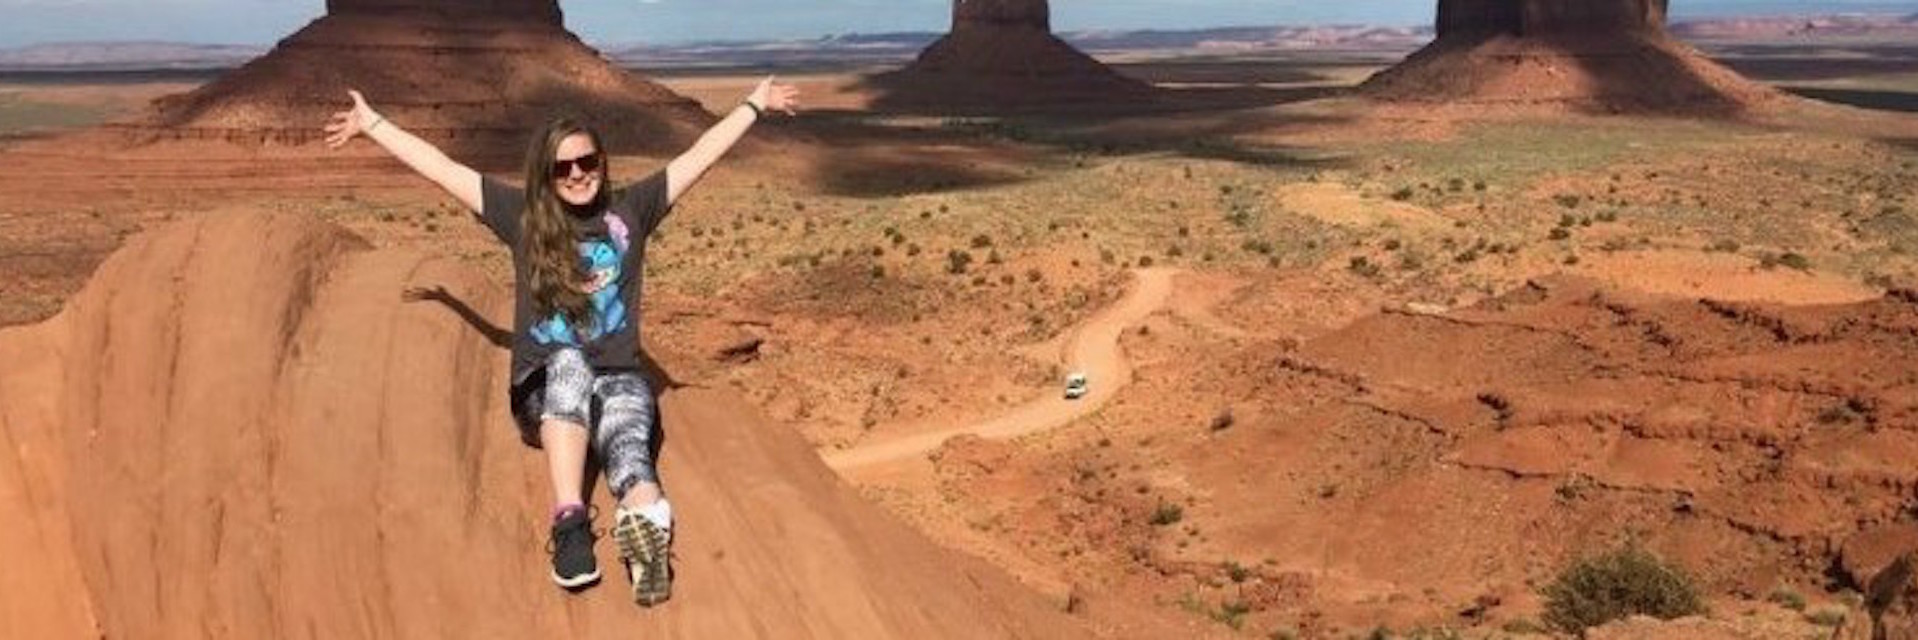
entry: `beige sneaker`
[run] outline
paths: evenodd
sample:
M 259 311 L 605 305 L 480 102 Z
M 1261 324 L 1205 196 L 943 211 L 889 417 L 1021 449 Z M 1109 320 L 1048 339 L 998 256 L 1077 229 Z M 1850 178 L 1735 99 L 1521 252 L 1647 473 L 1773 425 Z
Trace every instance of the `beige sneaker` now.
M 670 531 L 657 525 L 635 509 L 621 508 L 617 512 L 612 535 L 618 547 L 622 561 L 626 564 L 632 583 L 632 595 L 636 604 L 649 607 L 668 600 L 671 594 Z

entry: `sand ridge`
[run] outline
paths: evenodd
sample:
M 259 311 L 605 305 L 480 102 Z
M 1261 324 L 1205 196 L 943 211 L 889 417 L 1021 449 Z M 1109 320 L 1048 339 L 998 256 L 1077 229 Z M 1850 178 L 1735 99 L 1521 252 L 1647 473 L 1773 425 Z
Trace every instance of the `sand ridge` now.
M 507 308 L 505 292 L 462 265 L 405 250 L 376 250 L 340 228 L 295 215 L 208 216 L 138 236 L 112 258 L 62 315 L 40 326 L 6 331 L 0 352 L 20 358 L 0 378 L 8 447 L 0 462 L 0 499 L 33 526 L 0 536 L 7 554 L 25 559 L 8 572 L 7 614 L 13 629 L 35 637 L 132 634 L 153 637 L 426 636 L 508 637 L 649 635 L 669 637 L 1074 637 L 1085 630 L 996 570 L 933 546 L 849 492 L 795 435 L 771 427 L 728 392 L 694 387 L 668 391 L 662 400 L 668 440 L 663 469 L 680 515 L 679 582 L 671 605 L 644 612 L 625 599 L 618 568 L 608 567 L 608 584 L 577 598 L 563 595 L 544 578 L 544 459 L 516 444 L 502 404 L 505 352 L 459 315 L 436 304 L 402 302 L 405 286 L 443 286 L 484 323 Z

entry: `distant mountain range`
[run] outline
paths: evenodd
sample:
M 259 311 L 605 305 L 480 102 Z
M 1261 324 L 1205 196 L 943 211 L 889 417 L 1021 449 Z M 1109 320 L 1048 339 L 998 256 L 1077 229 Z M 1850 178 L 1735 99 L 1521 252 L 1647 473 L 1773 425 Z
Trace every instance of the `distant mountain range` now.
M 0 70 L 164 70 L 168 69 L 191 70 L 232 68 L 265 53 L 269 47 L 246 45 L 215 45 L 161 42 L 75 42 L 35 45 L 21 48 L 0 50 Z
M 1332 25 L 1312 26 L 1232 27 L 1195 30 L 1107 30 L 1062 32 L 1057 35 L 1077 48 L 1094 54 L 1127 52 L 1176 51 L 1189 53 L 1294 50 L 1350 50 L 1413 49 L 1432 40 L 1434 30 L 1427 28 Z M 703 66 L 732 66 L 768 62 L 794 64 L 816 61 L 890 63 L 909 59 L 944 34 L 934 32 L 903 32 L 895 33 L 834 35 L 815 39 L 776 41 L 714 42 L 679 45 L 614 45 L 601 48 L 615 61 L 636 66 L 698 67 Z
M 1158 51 L 1237 53 L 1256 51 L 1315 50 L 1412 50 L 1434 37 L 1430 27 L 1386 27 L 1367 25 L 1317 25 L 1305 26 L 1232 27 L 1194 30 L 1107 30 L 1063 32 L 1060 37 L 1092 54 Z M 669 45 L 600 44 L 600 50 L 619 63 L 643 67 L 737 66 L 759 64 L 804 64 L 810 61 L 890 63 L 910 58 L 943 34 L 932 32 L 836 35 L 804 40 L 716 42 Z M 269 47 L 249 45 L 213 45 L 161 42 L 83 42 L 47 44 L 0 50 L 0 71 L 76 71 L 215 70 L 235 67 L 266 52 Z M 1918 37 L 1918 14 L 1906 16 L 1863 14 L 1756 18 L 1727 17 L 1679 21 L 1671 29 L 1679 37 L 1698 40 L 1767 39 L 1803 37 Z
M 1676 23 L 1670 29 L 1679 37 L 1689 39 L 1761 39 L 1799 37 L 1905 37 L 1918 38 L 1918 13 L 1909 16 L 1859 15 L 1797 16 L 1746 18 L 1727 18 Z

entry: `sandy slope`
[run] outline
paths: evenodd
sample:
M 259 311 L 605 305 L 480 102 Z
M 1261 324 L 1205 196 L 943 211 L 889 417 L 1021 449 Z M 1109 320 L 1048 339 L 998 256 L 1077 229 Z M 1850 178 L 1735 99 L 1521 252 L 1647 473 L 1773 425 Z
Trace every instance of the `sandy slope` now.
M 42 325 L 0 333 L 0 432 L 7 446 L 0 453 L 0 553 L 11 560 L 0 580 L 0 626 L 21 637 L 611 637 L 1074 637 L 1085 631 L 1045 601 L 982 563 L 939 549 L 851 494 L 796 435 L 768 423 L 727 391 L 690 388 L 667 392 L 662 401 L 669 435 L 663 470 L 681 515 L 677 596 L 665 607 L 641 611 L 616 583 L 570 597 L 548 583 L 543 552 L 544 462 L 515 439 L 499 401 L 506 353 L 441 305 L 402 303 L 404 286 L 441 285 L 484 318 L 505 319 L 506 293 L 460 263 L 407 251 L 376 251 L 344 230 L 295 215 L 206 216 L 138 237 L 107 262 L 61 315 Z

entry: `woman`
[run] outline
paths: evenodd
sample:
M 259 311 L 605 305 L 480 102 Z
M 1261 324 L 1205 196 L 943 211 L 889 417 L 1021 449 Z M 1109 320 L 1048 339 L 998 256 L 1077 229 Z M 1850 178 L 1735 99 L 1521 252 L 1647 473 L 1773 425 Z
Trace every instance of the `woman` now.
M 634 600 L 647 607 L 670 598 L 672 511 L 660 485 L 655 463 L 657 415 L 654 393 L 640 374 L 638 308 L 646 240 L 673 206 L 755 122 L 769 112 L 794 113 L 798 90 L 768 77 L 746 99 L 661 170 L 618 192 L 607 189 L 608 164 L 601 137 L 591 128 L 565 118 L 554 119 L 531 139 L 524 169 L 524 191 L 485 177 L 376 113 L 358 91 L 349 91 L 353 107 L 333 115 L 325 126 L 329 146 L 336 148 L 363 134 L 458 200 L 512 249 L 515 275 L 515 322 L 511 397 L 523 441 L 546 452 L 555 499 L 550 547 L 555 582 L 570 590 L 585 588 L 599 580 L 590 515 L 583 496 L 584 466 L 589 449 L 600 458 L 617 505 L 612 535 L 630 575 Z

